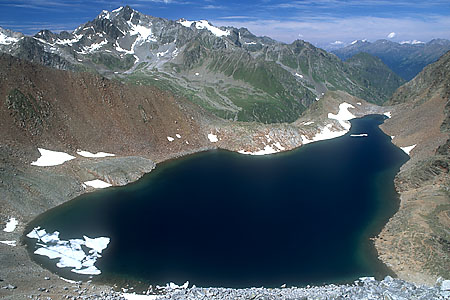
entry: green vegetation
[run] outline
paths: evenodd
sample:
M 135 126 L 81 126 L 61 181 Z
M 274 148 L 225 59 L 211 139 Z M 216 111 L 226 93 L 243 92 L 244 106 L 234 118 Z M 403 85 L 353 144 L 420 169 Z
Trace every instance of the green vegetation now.
M 120 58 L 111 54 L 97 52 L 92 55 L 91 54 L 91 58 L 92 62 L 98 65 L 102 65 L 109 69 L 114 71 L 117 70 L 127 70 L 134 66 L 135 60 L 134 56 L 129 54 L 126 55 L 122 58 Z

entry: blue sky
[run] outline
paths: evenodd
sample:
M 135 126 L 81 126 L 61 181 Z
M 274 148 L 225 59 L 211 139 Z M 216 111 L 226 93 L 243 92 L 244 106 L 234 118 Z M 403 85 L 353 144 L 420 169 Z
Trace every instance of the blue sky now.
M 27 34 L 33 34 L 42 29 L 49 29 L 53 31 L 72 30 L 79 25 L 95 18 L 103 9 L 112 10 L 120 6 L 128 5 L 145 14 L 172 19 L 185 18 L 189 20 L 207 19 L 215 25 L 246 27 L 256 35 L 265 35 L 284 42 L 291 42 L 296 39 L 303 39 L 319 46 L 342 42 L 348 43 L 356 39 L 367 39 L 371 41 L 384 38 L 399 42 L 409 40 L 420 40 L 426 42 L 434 38 L 450 38 L 450 0 L 409 1 L 405 0 L 303 0 L 284 0 L 262 0 L 258 1 L 238 0 L 132 0 L 125 1 L 115 0 L 94 0 L 90 1 L 78 0 L 0 0 L 0 26 Z

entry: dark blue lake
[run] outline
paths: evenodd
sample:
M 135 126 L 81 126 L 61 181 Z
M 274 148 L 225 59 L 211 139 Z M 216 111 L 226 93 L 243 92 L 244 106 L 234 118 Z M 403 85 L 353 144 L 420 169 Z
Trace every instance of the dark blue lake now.
M 336 139 L 312 143 L 290 152 L 260 157 L 242 155 L 226 151 L 210 151 L 159 164 L 155 170 L 137 182 L 124 187 L 112 188 L 81 196 L 40 216 L 30 224 L 29 229 L 39 226 L 50 232 L 58 230 L 62 239 L 105 236 L 110 238 L 110 243 L 95 264 L 103 274 L 94 277 L 101 281 L 136 280 L 150 284 L 183 283 L 188 280 L 198 286 L 219 286 L 234 287 L 296 285 L 350 281 L 362 276 L 384 276 L 389 271 L 377 259 L 375 249 L 368 239 L 379 232 L 398 207 L 398 199 L 393 182 L 394 176 L 408 157 L 403 151 L 393 145 L 388 137 L 378 127 L 384 120 L 383 116 L 375 115 L 353 120 L 350 133 Z M 31 254 L 37 262 L 66 278 L 79 278 L 68 268 L 57 268 L 47 257 Z M 30 252 L 36 249 L 35 240 L 26 239 Z M 368 137 L 350 137 L 361 133 L 367 133 Z

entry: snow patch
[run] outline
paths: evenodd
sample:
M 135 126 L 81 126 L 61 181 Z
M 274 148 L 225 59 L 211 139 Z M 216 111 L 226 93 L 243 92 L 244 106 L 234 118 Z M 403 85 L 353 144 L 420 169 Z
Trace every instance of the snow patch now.
M 347 121 L 356 117 L 352 114 L 352 113 L 348 111 L 348 108 L 355 108 L 354 106 L 348 103 L 344 102 L 339 105 L 339 110 L 338 114 L 328 113 L 328 118 L 337 120 L 344 129 L 349 130 L 351 126 L 350 122 Z
M 7 222 L 3 231 L 8 232 L 13 232 L 16 228 L 18 224 L 18 220 L 16 218 L 12 217 L 11 217 L 8 222 Z
M 301 78 L 303 78 L 303 75 L 296 73 L 295 72 L 295 76 L 297 76 Z
M 15 247 L 17 245 L 16 242 L 17 241 L 0 241 L 0 243 L 1 243 L 6 245 Z
M 402 147 L 400 147 L 401 149 L 402 150 L 407 154 L 409 155 L 411 151 L 415 148 L 417 144 L 414 144 L 414 145 Z
M 71 239 L 67 241 L 59 239 L 59 232 L 47 233 L 45 229 L 40 229 L 40 227 L 36 227 L 26 235 L 28 238 L 35 239 L 41 243 L 36 243 L 37 249 L 33 252 L 38 255 L 46 256 L 51 259 L 60 258 L 56 266 L 60 268 L 70 267 L 72 272 L 80 274 L 93 275 L 98 275 L 102 272 L 94 265 L 98 258 L 100 258 L 103 250 L 106 249 L 111 239 L 107 237 L 90 238 L 86 236 L 83 236 L 84 239 Z M 86 254 L 85 250 L 82 247 L 83 246 L 90 249 Z
M 384 114 L 386 117 L 391 118 L 391 112 L 385 112 Z
M 355 103 L 358 105 L 362 105 L 362 103 L 360 102 Z
M 181 135 L 180 134 L 176 134 L 176 136 L 179 140 L 181 137 Z
M 162 57 L 166 55 L 169 51 L 170 50 L 167 50 L 163 52 L 158 52 L 157 55 L 157 57 Z
M 111 184 L 98 179 L 93 180 L 84 182 L 85 185 L 100 189 L 109 187 L 113 186 Z
M 39 151 L 41 155 L 37 160 L 31 163 L 31 165 L 38 166 L 54 166 L 63 164 L 65 162 L 70 160 L 75 159 L 75 157 L 63 152 L 60 152 L 48 150 L 42 148 L 38 148 Z
M 309 125 L 314 124 L 314 121 L 307 121 L 309 122 L 305 122 L 301 125 L 305 125 L 305 126 Z
M 251 42 L 246 42 L 243 44 L 248 45 L 256 45 L 257 43 L 253 41 Z
M 123 8 L 123 6 L 122 6 L 114 10 L 111 11 L 115 13 L 121 11 Z
M 241 154 L 254 155 L 264 155 L 273 154 L 279 152 L 279 150 L 275 150 L 272 146 L 268 145 L 265 145 L 265 148 L 261 150 L 253 152 L 249 151 L 241 150 L 237 152 Z
M 210 133 L 208 134 L 208 138 L 211 143 L 215 143 L 219 141 L 218 140 L 217 135 Z
M 222 30 L 219 28 L 212 25 L 206 20 L 195 21 L 179 20 L 178 23 L 184 26 L 189 28 L 194 24 L 197 29 L 206 29 L 218 37 L 226 36 L 230 35 L 230 31 L 228 30 Z
M 399 43 L 402 44 L 410 44 L 414 45 L 419 44 L 425 44 L 424 42 L 417 40 L 406 40 L 408 41 L 403 41 Z
M 78 151 L 77 150 L 77 154 L 84 157 L 93 158 L 99 158 L 115 156 L 115 154 L 106 153 L 104 152 L 99 152 L 94 154 L 90 152 L 86 151 L 80 151 L 82 150 Z
M 18 38 L 10 37 L 1 32 L 0 33 L 0 44 L 6 45 L 10 45 L 10 44 L 18 42 L 20 39 Z
M 174 138 L 173 138 L 169 136 L 167 136 L 167 140 L 170 142 L 174 141 Z

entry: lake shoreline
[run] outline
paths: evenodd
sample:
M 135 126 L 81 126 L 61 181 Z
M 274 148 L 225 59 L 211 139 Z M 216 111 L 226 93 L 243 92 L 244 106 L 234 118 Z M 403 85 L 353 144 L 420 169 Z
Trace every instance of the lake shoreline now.
M 32 261 L 28 255 L 25 248 L 21 242 L 17 247 L 10 247 L 6 249 L 10 250 L 6 255 L 10 257 L 14 257 L 13 262 L 22 266 L 19 268 L 15 267 L 10 269 L 11 271 L 26 270 L 32 270 L 32 272 L 23 272 L 21 276 L 2 276 L 7 277 L 16 278 L 21 277 L 19 281 L 24 283 L 30 280 L 36 280 L 36 277 L 40 278 L 34 286 L 45 285 L 52 284 L 56 289 L 57 287 L 62 288 L 68 285 L 63 281 L 53 274 L 43 269 Z M 91 191 L 80 191 L 75 189 L 70 192 L 66 198 L 58 198 L 62 201 L 53 206 L 54 207 L 60 204 L 71 200 L 75 197 Z M 24 234 L 25 224 L 21 223 L 14 234 L 17 240 L 21 239 Z M 166 159 L 161 159 L 157 161 L 157 165 L 162 162 L 186 155 L 186 153 L 179 153 Z M 99 289 L 109 293 L 111 290 L 110 286 L 95 285 L 94 289 Z M 62 172 L 70 173 L 71 168 L 66 166 L 58 167 L 57 168 L 62 169 Z M 192 154 L 207 150 L 209 149 L 202 148 L 188 154 Z M 29 294 L 37 294 L 36 289 L 29 290 Z M 26 224 L 30 223 L 31 219 L 27 221 L 25 218 Z M 218 148 L 211 145 L 211 149 Z M 375 246 L 373 248 L 378 252 Z M 3 290 L 0 294 L 4 294 Z M 48 280 L 44 278 L 51 278 Z M 62 194 L 66 194 L 63 191 Z

